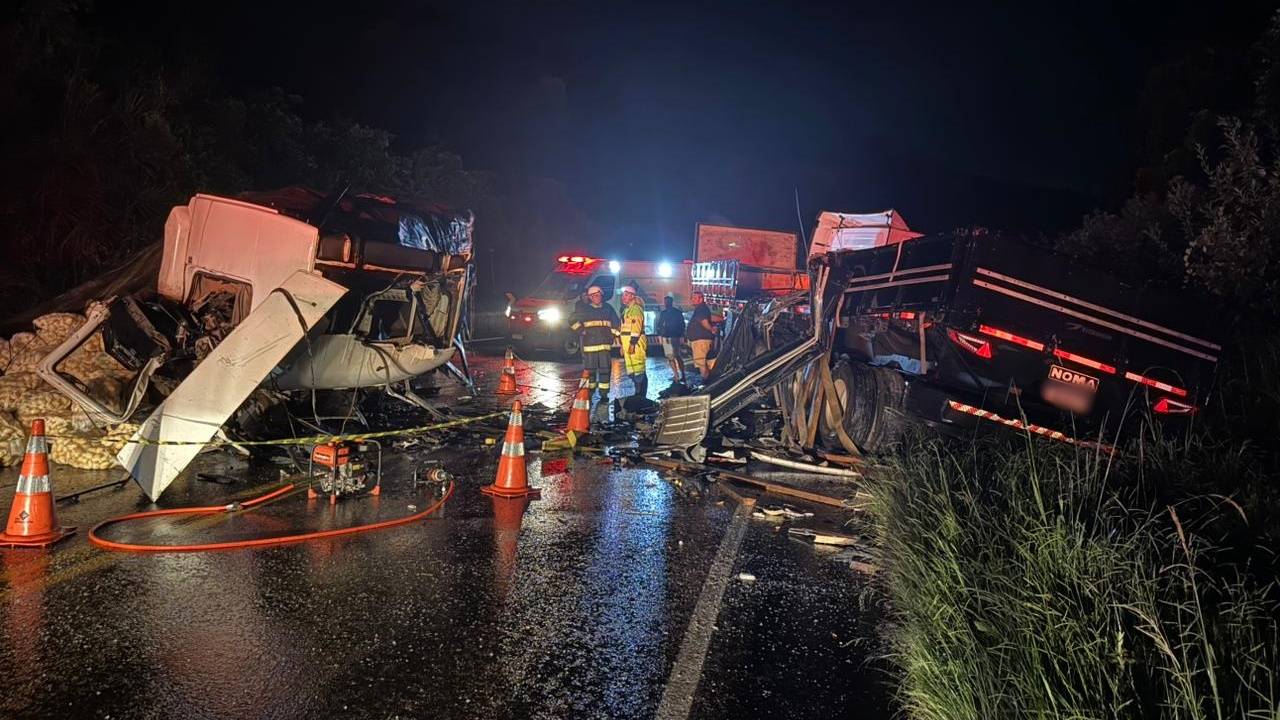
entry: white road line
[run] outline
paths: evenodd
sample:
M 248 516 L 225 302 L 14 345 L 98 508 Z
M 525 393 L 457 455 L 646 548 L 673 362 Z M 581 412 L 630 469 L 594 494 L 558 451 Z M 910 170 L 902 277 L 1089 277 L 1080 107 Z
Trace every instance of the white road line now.
M 744 538 L 752 508 L 749 503 L 739 503 L 712 562 L 655 715 L 658 720 L 686 720 L 690 714 L 695 693 L 699 684 L 712 633 L 735 560 Z

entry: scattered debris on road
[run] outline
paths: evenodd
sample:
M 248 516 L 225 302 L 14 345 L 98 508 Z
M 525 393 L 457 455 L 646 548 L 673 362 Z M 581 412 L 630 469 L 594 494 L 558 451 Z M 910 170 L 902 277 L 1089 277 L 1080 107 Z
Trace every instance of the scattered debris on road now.
M 855 546 L 861 541 L 858 537 L 828 531 L 794 527 L 788 529 L 789 537 L 813 543 L 819 545 L 844 546 Z

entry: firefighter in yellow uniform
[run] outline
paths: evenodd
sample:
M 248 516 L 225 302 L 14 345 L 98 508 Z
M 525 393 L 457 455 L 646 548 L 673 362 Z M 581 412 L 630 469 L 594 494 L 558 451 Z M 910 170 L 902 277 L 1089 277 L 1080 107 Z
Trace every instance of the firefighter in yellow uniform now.
M 636 388 L 635 397 L 642 402 L 647 396 L 647 376 L 646 372 L 647 350 L 647 340 L 645 332 L 645 321 L 644 304 L 633 286 L 623 286 L 621 297 L 623 309 L 621 318 L 620 337 L 621 349 L 626 372 L 632 379 Z

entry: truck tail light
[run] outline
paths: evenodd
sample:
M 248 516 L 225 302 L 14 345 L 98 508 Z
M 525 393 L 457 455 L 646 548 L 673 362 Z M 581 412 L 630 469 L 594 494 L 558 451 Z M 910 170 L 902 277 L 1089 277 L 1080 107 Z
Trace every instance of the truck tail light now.
M 992 346 L 987 340 L 961 333 L 952 329 L 948 329 L 947 332 L 949 338 L 960 347 L 977 356 L 986 359 L 991 359 L 993 356 Z
M 1194 413 L 1199 409 L 1195 406 L 1165 397 L 1162 397 L 1153 404 L 1153 412 L 1158 414 L 1173 415 L 1185 415 Z
M 1014 334 L 1003 330 L 986 325 L 979 325 L 979 332 L 1019 345 L 1038 351 L 1042 351 L 1046 348 L 1043 343 L 1023 337 Z
M 1079 355 L 1060 349 L 1055 349 L 1053 352 L 1054 356 L 1065 360 L 1111 374 L 1116 374 L 1116 368 L 1107 364 Z
M 1171 393 L 1179 397 L 1185 397 L 1189 394 L 1186 390 L 1163 382 L 1127 371 L 1125 374 L 1125 378 L 1131 381 L 1146 385 L 1155 389 Z

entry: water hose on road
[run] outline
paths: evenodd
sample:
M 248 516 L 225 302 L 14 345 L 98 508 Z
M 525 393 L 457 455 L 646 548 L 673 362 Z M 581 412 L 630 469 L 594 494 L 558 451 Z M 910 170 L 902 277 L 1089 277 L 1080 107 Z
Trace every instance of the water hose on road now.
M 179 545 L 152 545 L 118 542 L 103 538 L 99 534 L 105 527 L 140 519 L 174 515 L 209 514 L 235 512 L 248 509 L 280 497 L 294 490 L 296 486 L 291 483 L 269 493 L 244 502 L 221 505 L 169 509 L 139 512 L 108 519 L 99 523 L 90 530 L 89 539 L 92 544 L 103 549 L 120 552 L 147 553 L 180 552 L 197 552 L 283 545 L 355 534 L 409 524 L 424 519 L 438 510 L 447 501 L 454 491 L 454 483 L 450 482 L 444 496 L 422 511 L 404 517 L 344 528 L 307 532 L 290 535 L 222 542 Z

